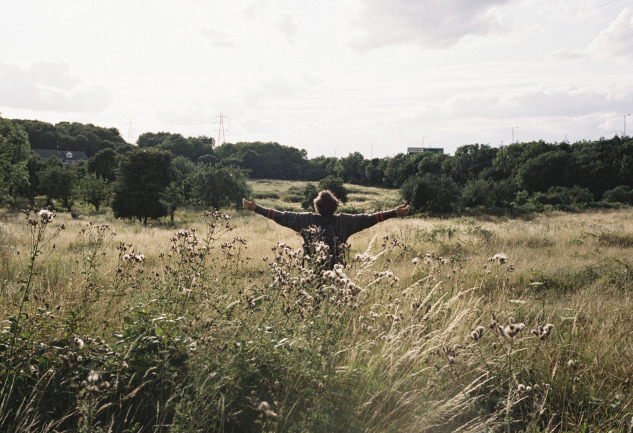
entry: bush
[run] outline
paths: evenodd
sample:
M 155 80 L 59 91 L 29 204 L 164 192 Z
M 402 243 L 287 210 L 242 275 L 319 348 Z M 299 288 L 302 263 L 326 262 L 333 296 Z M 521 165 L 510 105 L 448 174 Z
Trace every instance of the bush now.
M 411 205 L 414 211 L 440 214 L 451 213 L 456 207 L 460 197 L 460 191 L 458 185 L 450 178 L 446 176 L 436 177 L 428 174 L 411 178 L 404 182 L 400 190 L 403 200 Z
M 192 176 L 191 181 L 193 187 L 192 196 L 195 203 L 211 207 L 215 209 L 231 206 L 238 208 L 241 206 L 241 198 L 250 196 L 251 190 L 247 183 L 247 171 L 242 169 L 231 167 L 219 167 L 215 166 L 201 165 Z
M 318 195 L 318 191 L 315 185 L 311 183 L 307 183 L 303 190 L 303 198 L 301 202 L 302 208 L 308 210 L 314 210 L 314 206 L 313 201 Z
M 343 179 L 332 175 L 331 175 L 319 181 L 318 188 L 320 191 L 325 190 L 331 191 L 334 195 L 340 202 L 345 203 L 348 201 L 348 191 L 343 184 Z
M 550 205 L 560 209 L 566 209 L 570 207 L 581 207 L 593 201 L 594 199 L 593 194 L 586 188 L 575 186 L 570 188 L 557 186 L 558 187 L 552 187 L 544 193 L 543 192 L 535 193 L 529 201 L 538 205 Z
M 611 203 L 616 203 L 633 204 L 633 191 L 629 186 L 621 185 L 616 187 L 605 192 L 603 196 L 604 200 Z

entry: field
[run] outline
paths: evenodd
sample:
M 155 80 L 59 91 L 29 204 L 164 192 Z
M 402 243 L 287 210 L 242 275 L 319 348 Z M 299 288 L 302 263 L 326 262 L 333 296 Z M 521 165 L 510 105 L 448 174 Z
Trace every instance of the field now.
M 253 190 L 253 197 L 261 206 L 298 212 L 305 211 L 301 208 L 302 190 L 307 182 L 297 181 L 267 180 L 249 181 L 249 184 Z M 389 189 L 372 187 L 364 187 L 347 184 L 345 186 L 349 192 L 348 202 L 341 205 L 341 211 L 350 213 L 367 212 L 372 212 L 395 207 L 398 203 L 398 191 Z
M 174 227 L 161 223 L 147 227 L 113 219 L 110 213 L 81 216 L 2 213 L 0 221 L 2 343 L 0 354 L 0 431 L 355 432 L 631 432 L 633 428 L 633 278 L 631 266 L 633 227 L 629 209 L 572 214 L 556 213 L 515 220 L 500 217 L 439 219 L 409 217 L 388 220 L 350 238 L 348 267 L 326 272 L 302 259 L 300 236 L 260 216 L 230 209 L 225 213 L 179 212 Z M 253 197 L 264 206 L 299 210 L 300 183 L 265 181 L 253 183 Z M 347 207 L 368 212 L 398 204 L 395 191 L 354 187 Z

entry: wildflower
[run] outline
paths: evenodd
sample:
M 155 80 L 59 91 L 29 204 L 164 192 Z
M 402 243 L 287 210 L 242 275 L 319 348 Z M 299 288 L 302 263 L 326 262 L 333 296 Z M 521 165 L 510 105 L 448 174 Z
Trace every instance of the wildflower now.
M 93 370 L 91 370 L 88 376 L 87 381 L 87 382 L 92 383 L 93 383 L 97 382 L 101 380 L 101 375 Z
M 520 393 L 526 391 L 526 389 L 525 385 L 521 384 L 518 384 L 517 391 Z
M 39 213 L 42 222 L 46 224 L 51 222 L 55 216 L 55 212 L 52 212 L 47 209 L 41 209 Z
M 549 335 L 551 331 L 554 327 L 555 326 L 550 323 L 549 323 L 544 326 L 538 326 L 537 329 L 533 329 L 530 333 L 538 337 L 542 340 L 545 340 Z
M 574 368 L 576 366 L 576 362 L 572 359 L 570 359 L 569 361 L 568 359 L 567 366 L 570 368 Z
M 75 345 L 76 345 L 79 350 L 83 349 L 84 345 L 84 341 L 81 338 L 75 337 L 73 341 Z
M 419 261 L 419 258 L 418 257 L 414 257 L 412 260 L 412 263 L 415 265 L 417 265 Z
M 498 253 L 488 259 L 489 262 L 498 262 L 501 264 L 505 264 L 507 261 L 507 256 L 504 254 Z
M 269 410 L 270 410 L 270 406 L 268 402 L 264 401 L 261 401 L 258 406 L 258 410 L 262 412 Z

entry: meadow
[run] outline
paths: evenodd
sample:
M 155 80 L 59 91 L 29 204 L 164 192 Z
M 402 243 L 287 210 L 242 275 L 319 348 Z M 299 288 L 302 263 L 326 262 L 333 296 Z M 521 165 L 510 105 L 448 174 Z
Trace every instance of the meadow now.
M 0 354 L 0 431 L 242 432 L 633 432 L 633 277 L 632 272 L 633 225 L 627 208 L 607 211 L 538 214 L 516 220 L 505 217 L 436 219 L 413 216 L 389 220 L 351 237 L 348 265 L 330 271 L 319 268 L 319 257 L 303 260 L 300 236 L 256 214 L 230 209 L 221 212 L 179 211 L 174 228 L 164 221 L 148 226 L 113 219 L 109 212 L 72 219 L 67 213 L 3 212 L 0 221 L 0 308 L 3 318 Z M 264 206 L 299 210 L 300 182 L 262 181 L 253 184 L 253 197 Z M 397 205 L 399 199 L 393 190 L 353 187 L 348 208 L 368 212 Z

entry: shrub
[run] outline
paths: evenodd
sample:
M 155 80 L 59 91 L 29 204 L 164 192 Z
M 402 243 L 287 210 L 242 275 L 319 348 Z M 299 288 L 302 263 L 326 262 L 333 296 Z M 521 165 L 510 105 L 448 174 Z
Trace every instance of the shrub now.
M 458 203 L 460 195 L 460 191 L 458 186 L 450 177 L 444 176 L 438 177 L 427 175 L 411 178 L 404 182 L 400 190 L 403 200 L 411 205 L 414 211 L 441 214 L 451 213 L 456 207 Z
M 348 191 L 343 184 L 343 180 L 341 178 L 331 175 L 319 181 L 318 187 L 319 191 L 326 190 L 331 191 L 338 200 L 342 203 L 346 203 L 348 200 Z
M 303 209 L 314 211 L 314 203 L 313 205 L 314 200 L 318 195 L 318 191 L 316 186 L 311 183 L 307 183 L 303 190 L 303 198 L 301 202 L 301 205 Z
M 629 186 L 621 185 L 616 187 L 605 192 L 603 196 L 603 199 L 608 202 L 615 203 L 633 204 L 633 190 Z
M 593 194 L 586 188 L 575 186 L 570 188 L 557 186 L 549 188 L 546 193 L 540 192 L 536 193 L 531 197 L 529 201 L 538 205 L 550 205 L 562 209 L 566 209 L 570 207 L 576 207 L 586 205 L 594 200 Z

